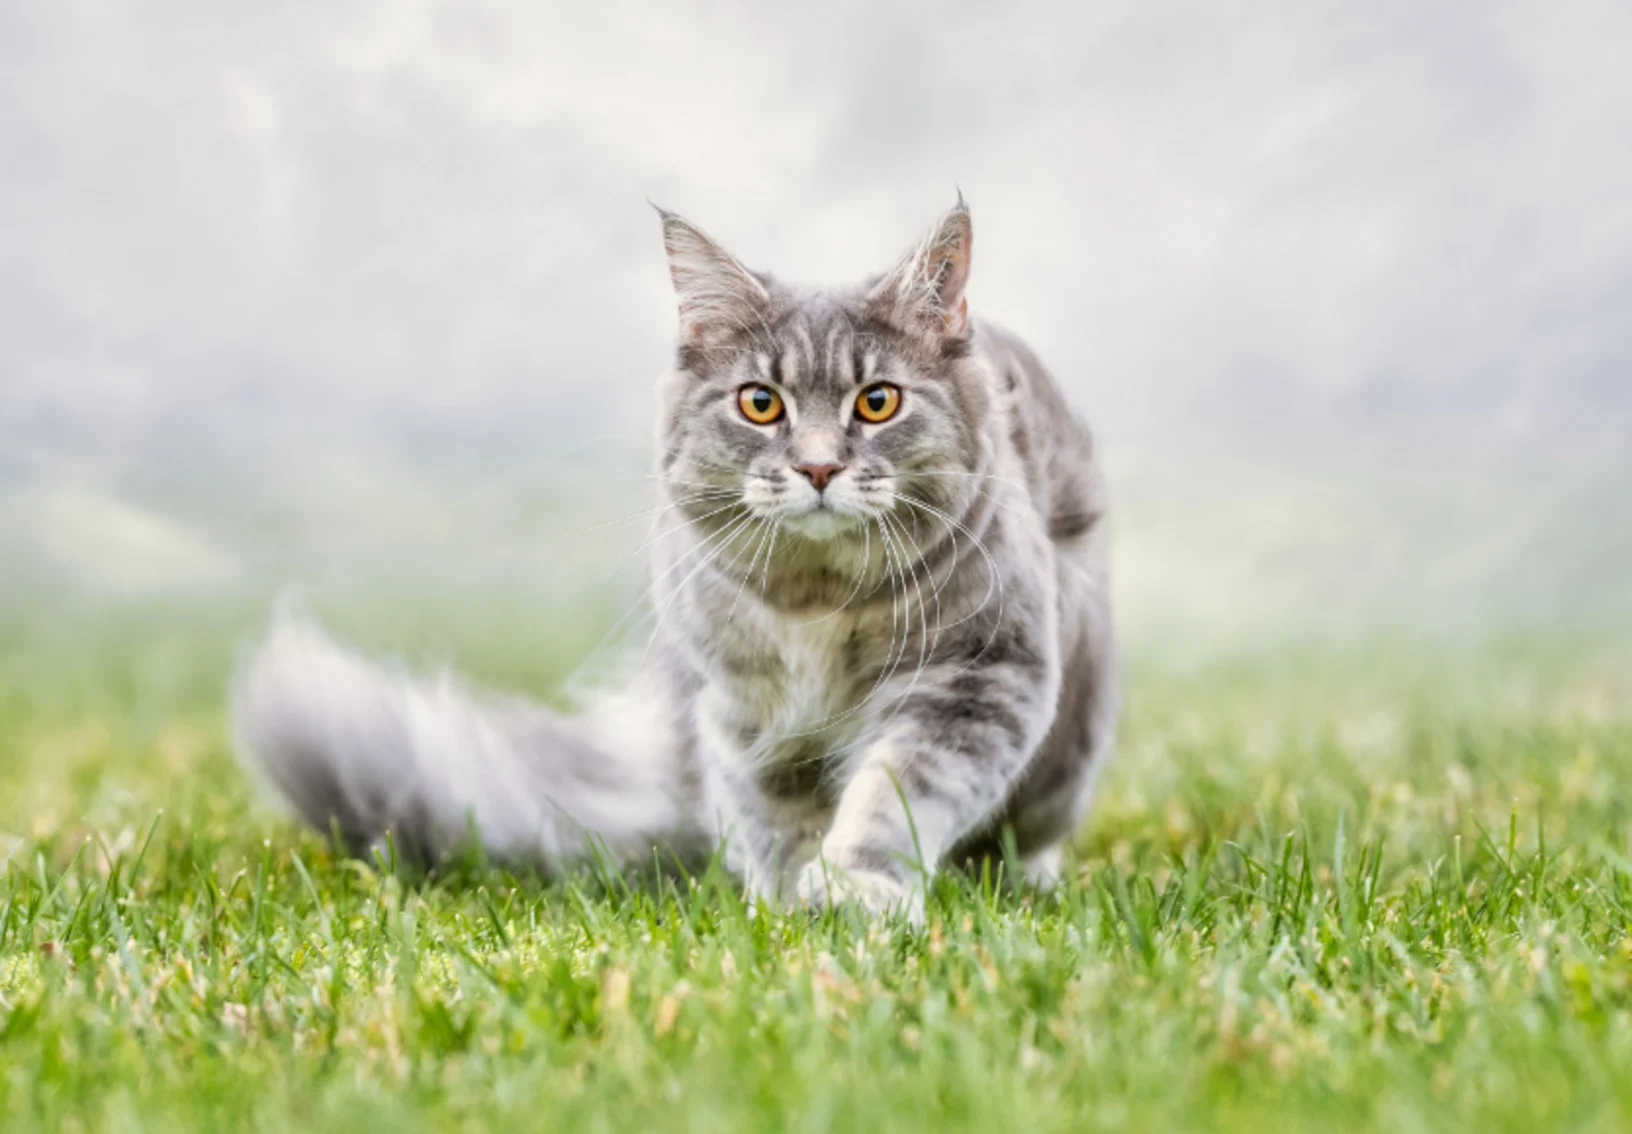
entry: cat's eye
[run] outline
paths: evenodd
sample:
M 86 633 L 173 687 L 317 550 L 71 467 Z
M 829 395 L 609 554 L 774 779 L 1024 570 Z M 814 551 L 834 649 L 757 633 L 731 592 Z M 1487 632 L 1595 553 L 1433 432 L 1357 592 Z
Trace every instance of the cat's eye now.
M 877 383 L 861 391 L 856 400 L 856 413 L 864 421 L 875 424 L 887 421 L 897 413 L 901 400 L 901 392 L 899 388 L 889 383 Z
M 752 423 L 760 425 L 769 425 L 781 419 L 784 413 L 784 405 L 781 396 L 766 386 L 752 384 L 740 388 L 737 397 L 738 409 Z

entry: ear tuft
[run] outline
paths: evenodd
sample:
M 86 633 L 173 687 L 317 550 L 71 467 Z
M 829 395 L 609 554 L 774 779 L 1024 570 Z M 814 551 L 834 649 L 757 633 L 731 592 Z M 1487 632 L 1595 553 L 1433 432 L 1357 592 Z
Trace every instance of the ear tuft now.
M 680 216 L 654 206 L 662 220 L 664 240 L 679 311 L 681 339 L 704 340 L 750 327 L 760 318 L 768 294 L 762 282 L 702 230 Z
M 965 293 L 971 269 L 972 225 L 970 213 L 960 191 L 957 204 L 943 216 L 937 224 L 874 288 L 868 297 L 887 318 L 905 329 L 927 332 L 938 337 L 961 337 L 968 332 L 968 313 Z

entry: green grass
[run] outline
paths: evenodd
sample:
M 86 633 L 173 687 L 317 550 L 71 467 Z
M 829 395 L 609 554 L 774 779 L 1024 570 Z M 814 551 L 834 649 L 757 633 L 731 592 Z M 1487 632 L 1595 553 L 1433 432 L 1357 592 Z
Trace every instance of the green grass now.
M 940 1129 L 1613 1129 L 1632 1121 L 1632 659 L 1617 648 L 1522 644 L 1433 657 L 1401 648 L 1135 668 L 1121 751 L 1080 841 L 1070 883 L 1055 896 L 1015 892 L 988 879 L 942 878 L 922 928 L 839 915 L 754 915 L 717 871 L 691 879 L 581 877 L 555 884 L 465 862 L 432 879 L 405 878 L 334 857 L 326 843 L 258 805 L 227 754 L 222 694 L 233 641 L 230 622 L 71 635 L 8 624 L 0 660 L 0 1123 L 38 1129 L 534 1127 L 847 1130 L 892 1124 Z M 527 654 L 512 638 L 459 651 L 486 679 L 547 690 L 567 659 Z

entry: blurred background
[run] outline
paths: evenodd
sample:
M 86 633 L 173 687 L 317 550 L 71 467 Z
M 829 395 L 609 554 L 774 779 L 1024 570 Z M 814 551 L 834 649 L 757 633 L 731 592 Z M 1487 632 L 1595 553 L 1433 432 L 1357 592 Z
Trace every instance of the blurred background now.
M 1117 602 L 1134 651 L 1389 635 L 1452 642 L 1499 633 L 1632 627 L 1632 82 L 1625 68 L 1632 10 L 1623 0 L 1508 3 L 1008 4 L 753 6 L 715 3 L 485 4 L 350 0 L 262 5 L 13 2 L 0 3 L 0 598 L 20 618 L 211 608 L 257 613 L 287 583 L 329 610 L 390 609 L 449 619 L 448 641 L 500 624 L 523 645 L 570 611 L 603 628 L 638 595 L 655 381 L 668 362 L 674 316 L 652 200 L 697 220 L 751 265 L 812 281 L 845 281 L 882 269 L 963 189 L 976 219 L 972 307 L 1028 336 L 1098 430 L 1113 475 Z

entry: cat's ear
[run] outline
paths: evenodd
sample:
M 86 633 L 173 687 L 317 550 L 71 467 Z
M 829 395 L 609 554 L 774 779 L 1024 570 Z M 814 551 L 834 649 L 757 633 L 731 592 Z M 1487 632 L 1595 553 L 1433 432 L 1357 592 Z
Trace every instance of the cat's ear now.
M 706 340 L 758 325 L 768 296 L 764 283 L 703 231 L 685 219 L 659 208 L 670 271 L 677 300 L 681 340 Z
M 960 193 L 957 204 L 871 290 L 867 299 L 882 316 L 902 329 L 956 339 L 967 334 L 969 323 L 965 293 L 971 266 L 972 232 L 970 212 Z

